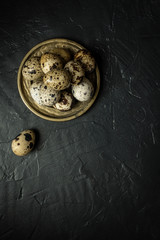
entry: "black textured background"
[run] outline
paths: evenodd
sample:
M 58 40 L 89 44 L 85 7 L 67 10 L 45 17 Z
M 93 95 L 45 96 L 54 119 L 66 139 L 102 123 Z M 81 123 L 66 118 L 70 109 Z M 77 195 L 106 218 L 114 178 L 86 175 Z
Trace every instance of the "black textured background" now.
M 1 5 L 0 10 L 0 150 L 0 239 L 47 240 L 88 240 L 93 239 L 104 240 L 127 239 L 160 239 L 160 77 L 160 0 L 105 0 L 66 1 L 54 0 L 52 1 L 7 1 Z M 101 73 L 101 89 L 98 97 L 91 109 L 82 116 L 72 121 L 61 123 L 47 121 L 38 117 L 28 110 L 20 98 L 17 87 L 17 71 L 24 56 L 33 46 L 45 40 L 59 37 L 66 38 L 76 41 L 92 51 L 98 63 Z M 34 151 L 24 157 L 18 157 L 13 154 L 10 147 L 11 141 L 20 131 L 28 128 L 36 129 L 39 134 L 39 140 Z

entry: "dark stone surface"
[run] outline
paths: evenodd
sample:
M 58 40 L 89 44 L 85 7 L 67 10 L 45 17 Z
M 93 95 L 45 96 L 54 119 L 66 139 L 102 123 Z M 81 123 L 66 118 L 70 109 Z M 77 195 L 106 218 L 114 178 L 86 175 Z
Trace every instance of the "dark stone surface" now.
M 21 239 L 26 240 L 31 239 L 82 240 L 96 239 L 100 240 L 129 239 L 160 239 L 160 124 L 160 34 L 159 30 L 160 10 L 160 4 L 158 0 L 126 1 L 122 0 L 94 1 L 63 1 L 55 0 L 53 1 L 25 1 L 17 2 L 8 1 L 1 6 L 0 25 L 0 183 L 0 239 L 6 240 Z M 45 40 L 59 37 L 67 38 L 78 42 L 92 51 L 99 65 L 101 73 L 101 88 L 99 96 L 92 108 L 82 116 L 72 121 L 61 123 L 47 121 L 38 117 L 28 110 L 21 100 L 17 87 L 17 71 L 24 56 L 33 46 Z M 11 150 L 11 140 L 24 129 L 35 129 L 38 134 L 38 141 L 33 151 L 25 157 L 16 157 Z

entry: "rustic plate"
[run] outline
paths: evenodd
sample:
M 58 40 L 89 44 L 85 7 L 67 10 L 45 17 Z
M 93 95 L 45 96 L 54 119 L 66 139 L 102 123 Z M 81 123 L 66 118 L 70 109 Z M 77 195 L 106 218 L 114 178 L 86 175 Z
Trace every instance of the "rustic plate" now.
M 56 39 L 52 39 L 42 42 L 35 46 L 26 54 L 21 63 L 18 72 L 17 82 L 18 86 L 19 93 L 24 103 L 33 113 L 42 118 L 47 120 L 54 121 L 66 121 L 74 119 L 80 116 L 86 112 L 93 104 L 97 97 L 100 87 L 100 75 L 98 67 L 96 63 L 96 68 L 94 72 L 85 76 L 89 79 L 90 79 L 94 86 L 95 91 L 93 96 L 91 100 L 86 102 L 75 102 L 71 110 L 67 111 L 60 111 L 50 107 L 43 106 L 37 105 L 30 95 L 28 83 L 25 80 L 22 75 L 22 70 L 23 66 L 27 59 L 31 57 L 32 56 L 41 56 L 43 53 L 43 49 L 47 49 L 58 48 L 62 48 L 67 49 L 73 54 L 79 50 L 80 49 L 84 49 L 84 47 L 76 42 L 67 39 L 57 38 Z

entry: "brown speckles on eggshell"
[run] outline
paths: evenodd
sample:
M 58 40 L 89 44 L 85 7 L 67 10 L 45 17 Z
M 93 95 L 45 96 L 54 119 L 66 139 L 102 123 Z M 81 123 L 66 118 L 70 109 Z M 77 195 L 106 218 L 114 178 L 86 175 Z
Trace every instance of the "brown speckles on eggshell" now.
M 60 101 L 56 103 L 53 107 L 59 110 L 63 111 L 67 111 L 71 109 L 73 99 L 71 93 L 70 93 L 66 91 L 62 91 L 60 100 L 58 100 Z
M 25 139 L 27 141 L 31 141 L 32 139 L 32 137 L 30 133 L 24 133 Z
M 37 80 L 37 79 L 42 77 L 43 76 L 43 72 L 40 65 L 40 58 L 38 57 L 31 57 L 30 59 L 26 61 L 23 67 L 22 72 L 23 77 L 27 80 Z
M 85 71 L 89 72 L 93 72 L 95 68 L 95 60 L 91 53 L 91 52 L 86 49 L 82 49 L 78 51 L 74 56 L 74 60 L 80 63 L 85 70 Z
M 81 83 L 77 85 L 72 85 L 72 93 L 75 98 L 76 99 L 81 102 L 87 101 L 91 99 L 93 92 L 94 89 L 92 83 L 85 77 L 84 77 Z
M 48 72 L 53 69 L 62 69 L 63 67 L 63 61 L 60 56 L 50 53 L 44 53 L 41 57 L 41 59 L 40 59 L 42 71 L 46 74 Z
M 53 106 L 53 104 L 55 104 L 60 98 L 60 93 L 57 91 L 52 87 L 50 87 L 50 86 L 43 83 L 41 89 L 40 87 L 39 92 L 36 91 L 35 93 L 32 89 L 32 87 L 30 91 L 31 91 L 31 95 L 34 100 L 40 105 L 49 106 Z
M 75 61 L 72 60 L 70 61 L 65 65 L 65 69 L 70 72 L 71 76 L 72 76 L 71 83 L 76 85 L 80 83 L 82 79 L 85 75 L 85 73 L 84 69 L 83 69 L 81 64 Z
M 70 86 L 71 76 L 67 70 L 63 69 L 54 69 L 50 71 L 45 75 L 44 79 L 43 77 L 43 82 L 47 85 L 51 87 L 56 90 L 63 90 L 69 87 Z

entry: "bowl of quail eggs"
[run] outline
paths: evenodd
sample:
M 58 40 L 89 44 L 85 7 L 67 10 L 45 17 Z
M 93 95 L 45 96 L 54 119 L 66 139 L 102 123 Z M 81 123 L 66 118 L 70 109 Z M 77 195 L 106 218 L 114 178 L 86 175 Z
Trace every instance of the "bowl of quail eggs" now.
M 95 59 L 90 51 L 77 42 L 67 39 L 58 38 L 52 39 L 40 43 L 32 48 L 24 57 L 19 67 L 17 80 L 19 93 L 24 103 L 33 113 L 42 118 L 51 121 L 66 121 L 74 119 L 82 115 L 92 106 L 96 99 L 100 88 L 100 75 L 98 66 Z

